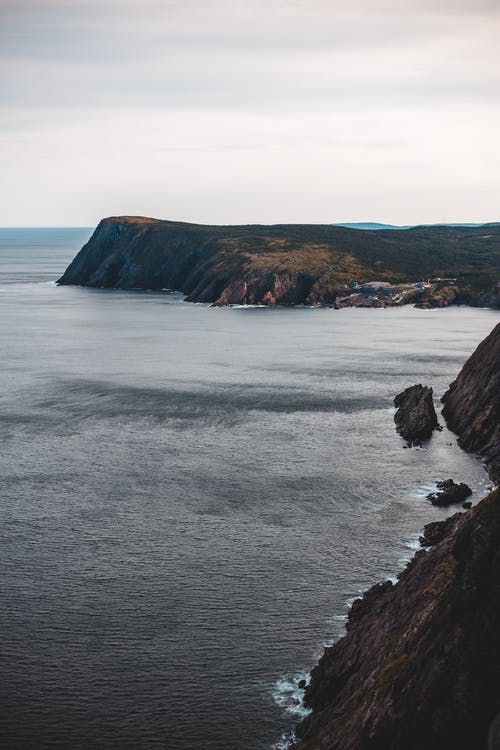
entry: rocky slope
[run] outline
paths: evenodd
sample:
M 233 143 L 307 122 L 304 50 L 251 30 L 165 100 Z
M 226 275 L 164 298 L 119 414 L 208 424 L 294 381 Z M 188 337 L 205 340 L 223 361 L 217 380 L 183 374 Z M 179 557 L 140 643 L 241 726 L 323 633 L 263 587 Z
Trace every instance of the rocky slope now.
M 418 227 L 396 232 L 389 230 L 373 232 L 328 225 L 205 226 L 137 217 L 112 217 L 101 221 L 90 240 L 82 249 L 59 280 L 63 284 L 132 289 L 176 289 L 186 294 L 189 301 L 213 303 L 217 305 L 238 304 L 334 305 L 338 298 L 346 298 L 351 281 L 376 280 L 396 282 L 416 281 L 437 275 L 458 277 L 457 293 L 469 294 L 471 299 L 487 293 L 498 280 L 500 272 L 500 224 L 477 228 L 433 227 Z M 382 295 L 357 300 L 356 304 L 376 307 L 394 303 Z
M 407 442 L 408 446 L 419 445 L 425 440 L 429 439 L 435 429 L 439 428 L 433 401 L 433 389 L 419 384 L 406 389 L 395 397 L 394 405 L 397 409 L 394 418 L 398 432 Z
M 431 548 L 419 551 L 395 584 L 389 581 L 373 587 L 354 603 L 349 613 L 346 635 L 326 651 L 312 672 L 310 685 L 306 689 L 305 702 L 313 711 L 298 727 L 295 750 L 404 750 L 500 750 L 500 489 L 495 490 L 472 509 L 426 526 L 420 543 Z M 481 450 L 488 460 L 492 479 L 499 481 L 500 323 L 475 351 L 445 396 L 445 415 L 460 436 L 459 442 L 468 450 Z
M 500 483 L 500 322 L 468 360 L 456 380 L 452 383 L 442 399 L 444 403 L 443 414 L 450 428 L 459 435 L 458 443 L 465 450 L 479 453 L 485 458 L 492 478 L 496 483 Z
M 438 288 L 429 293 L 423 295 L 422 299 L 417 302 L 416 307 L 423 309 L 440 308 L 447 307 L 454 303 L 456 303 L 458 294 L 458 289 L 454 286 L 443 286 L 445 287 Z
M 489 729 L 500 711 L 500 491 L 496 490 L 469 512 L 456 515 L 444 530 L 445 536 L 433 549 L 419 551 L 394 586 L 391 582 L 376 585 L 354 604 L 350 612 L 346 636 L 326 651 L 312 673 L 310 686 L 306 690 L 306 702 L 314 711 L 298 727 L 299 742 L 295 746 L 296 750 L 443 750 L 487 750 Z
M 447 307 L 454 304 L 496 309 L 500 309 L 500 283 L 496 283 L 493 287 L 482 289 L 461 288 L 457 286 L 437 286 L 429 292 L 424 293 L 417 302 L 416 307 L 423 309 L 440 308 Z

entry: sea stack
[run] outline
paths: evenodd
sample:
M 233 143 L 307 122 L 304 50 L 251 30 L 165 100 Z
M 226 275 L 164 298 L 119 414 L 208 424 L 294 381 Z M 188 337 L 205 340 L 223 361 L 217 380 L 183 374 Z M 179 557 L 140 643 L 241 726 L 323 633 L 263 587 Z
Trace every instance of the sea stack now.
M 408 446 L 420 445 L 425 440 L 430 438 L 434 430 L 439 427 L 438 421 L 433 402 L 433 392 L 432 388 L 418 384 L 406 389 L 395 397 L 394 402 L 397 411 L 394 417 L 397 431 L 407 442 Z
M 429 499 L 434 506 L 445 506 L 462 503 L 473 493 L 471 489 L 466 483 L 456 483 L 451 478 L 437 482 L 437 491 L 427 495 L 427 499 Z

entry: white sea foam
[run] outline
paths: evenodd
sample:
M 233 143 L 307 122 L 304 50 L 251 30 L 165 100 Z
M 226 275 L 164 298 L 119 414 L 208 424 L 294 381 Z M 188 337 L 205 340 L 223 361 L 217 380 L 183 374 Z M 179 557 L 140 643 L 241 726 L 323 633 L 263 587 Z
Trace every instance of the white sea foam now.
M 358 595 L 352 597 L 346 600 L 345 605 L 345 606 L 349 611 L 355 601 L 361 598 L 362 598 L 363 594 L 367 591 L 370 586 L 364 589 L 360 589 Z
M 421 549 L 421 545 L 419 541 L 419 536 L 418 534 L 414 534 L 408 539 L 404 542 L 404 546 L 409 550 L 413 551 L 417 551 Z
M 347 612 L 344 613 L 336 615 L 332 618 L 333 621 L 343 623 L 347 622 L 348 616 Z
M 287 731 L 282 734 L 279 741 L 272 746 L 272 750 L 289 750 L 290 746 L 295 742 L 297 738 L 293 731 Z
M 425 484 L 420 485 L 417 489 L 411 492 L 411 497 L 426 498 L 428 494 L 436 492 L 438 489 L 437 484 L 437 480 L 430 484 Z
M 305 706 L 303 702 L 305 689 L 297 687 L 302 680 L 309 685 L 310 676 L 308 672 L 302 672 L 289 676 L 280 678 L 275 684 L 272 694 L 275 703 L 292 715 L 300 717 L 305 717 L 312 711 Z
M 235 309 L 247 309 L 260 308 L 265 309 L 269 306 L 262 305 L 252 304 L 232 304 L 228 307 Z

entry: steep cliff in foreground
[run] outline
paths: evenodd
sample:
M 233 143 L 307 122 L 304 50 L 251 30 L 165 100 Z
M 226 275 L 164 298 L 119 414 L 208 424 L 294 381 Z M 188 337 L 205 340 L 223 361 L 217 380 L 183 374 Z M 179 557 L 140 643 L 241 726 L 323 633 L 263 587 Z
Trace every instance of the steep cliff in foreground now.
M 458 443 L 465 450 L 479 453 L 485 458 L 490 474 L 495 483 L 500 483 L 500 322 L 468 360 L 460 373 L 443 397 L 444 407 L 442 412 L 450 428 L 459 435 Z
M 389 581 L 372 587 L 350 610 L 346 635 L 326 651 L 312 673 L 304 700 L 313 712 L 298 726 L 295 750 L 477 750 L 500 750 L 500 489 L 496 489 L 471 510 L 426 527 L 421 542 L 433 548 L 419 551 L 394 585 Z M 488 460 L 492 477 L 498 482 L 500 382 L 500 323 L 475 351 L 446 395 L 444 412 L 467 450 L 481 450 Z
M 495 224 L 477 228 L 435 227 L 419 227 L 397 232 L 389 230 L 373 232 L 328 225 L 292 225 L 206 226 L 136 217 L 112 217 L 101 221 L 90 240 L 78 254 L 59 281 L 63 284 L 130 289 L 176 289 L 186 294 L 189 301 L 228 304 L 334 304 L 337 297 L 345 295 L 351 281 L 375 280 L 396 282 L 417 281 L 430 277 L 457 277 L 462 302 L 473 304 L 480 299 L 491 299 L 496 306 L 497 296 L 487 296 L 500 277 L 500 225 Z M 380 303 L 389 302 L 387 295 Z
M 306 702 L 314 711 L 299 726 L 296 750 L 441 750 L 487 750 L 489 729 L 500 711 L 500 491 L 496 490 L 469 512 L 455 515 L 451 528 L 435 548 L 418 552 L 395 585 L 389 582 L 375 586 L 353 605 L 349 615 L 347 635 L 332 647 L 328 649 L 312 673 L 310 686 L 306 689 Z

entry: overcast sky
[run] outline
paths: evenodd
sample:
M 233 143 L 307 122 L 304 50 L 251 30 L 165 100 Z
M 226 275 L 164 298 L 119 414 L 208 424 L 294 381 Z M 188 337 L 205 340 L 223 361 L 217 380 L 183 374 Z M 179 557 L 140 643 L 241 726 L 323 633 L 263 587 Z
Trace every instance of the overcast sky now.
M 176 0 L 0 0 L 1 130 L 0 225 L 93 225 L 104 215 L 136 214 L 207 223 L 381 221 L 399 223 L 500 220 L 500 0 Z

